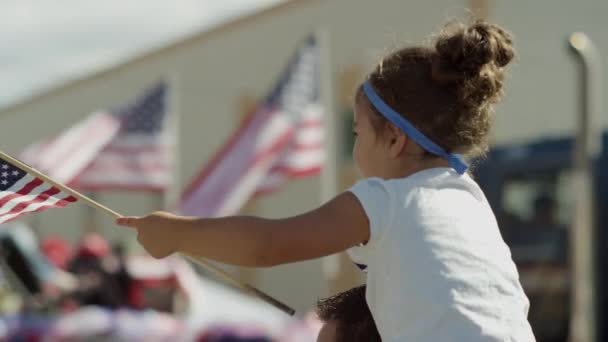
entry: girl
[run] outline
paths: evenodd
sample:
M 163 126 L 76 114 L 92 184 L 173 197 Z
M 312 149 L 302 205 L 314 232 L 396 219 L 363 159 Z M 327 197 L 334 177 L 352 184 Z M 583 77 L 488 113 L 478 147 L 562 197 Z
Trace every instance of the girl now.
M 496 25 L 478 21 L 467 27 L 462 25 L 447 27 L 436 38 L 433 47 L 409 47 L 397 51 L 384 58 L 358 89 L 355 100 L 354 133 L 357 138 L 353 152 L 355 162 L 365 178 L 321 207 L 301 215 L 283 219 L 269 219 L 241 216 L 212 219 L 176 216 L 165 212 L 158 212 L 142 217 L 119 218 L 117 224 L 137 228 L 139 241 L 151 255 L 160 258 L 179 251 L 237 265 L 254 266 L 270 266 L 326 256 L 346 249 L 356 263 L 366 265 L 368 269 L 366 299 L 383 341 L 533 341 L 534 337 L 527 321 L 528 301 L 522 290 L 509 250 L 501 238 L 495 217 L 482 191 L 468 174 L 463 156 L 477 156 L 487 149 L 486 139 L 492 122 L 493 108 L 500 98 L 506 66 L 514 56 L 511 35 Z

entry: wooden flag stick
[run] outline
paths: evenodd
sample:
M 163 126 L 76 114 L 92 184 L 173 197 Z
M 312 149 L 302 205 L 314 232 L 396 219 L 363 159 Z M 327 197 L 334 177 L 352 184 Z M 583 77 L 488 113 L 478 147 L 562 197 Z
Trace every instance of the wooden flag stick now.
M 280 310 L 290 315 L 294 315 L 296 310 L 281 302 L 260 290 L 250 285 L 241 282 L 237 280 L 231 275 L 225 271 L 211 264 L 202 258 L 184 254 L 189 258 L 201 266 L 225 281 L 240 289 L 246 293 L 257 297 L 274 306 Z M 83 201 L 90 206 L 94 208 L 102 211 L 116 218 L 122 217 L 123 215 L 95 201 L 75 190 L 61 183 L 56 181 L 37 170 L 20 161 L 1 151 L 0 152 L 0 157 L 14 166 L 19 168 L 43 180 L 69 194 Z

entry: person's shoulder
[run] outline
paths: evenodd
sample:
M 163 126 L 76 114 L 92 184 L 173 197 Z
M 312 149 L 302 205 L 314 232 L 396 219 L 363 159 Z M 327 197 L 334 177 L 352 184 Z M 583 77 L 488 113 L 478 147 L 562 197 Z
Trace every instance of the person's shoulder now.
M 386 217 L 391 218 L 395 215 L 402 215 L 413 210 L 416 210 L 418 202 L 425 198 L 425 188 L 418 181 L 407 178 L 409 177 L 389 179 L 385 179 L 373 177 L 361 180 L 354 185 L 351 190 L 361 201 L 370 202 L 376 207 L 384 212 Z
M 406 199 L 415 197 L 420 191 L 420 184 L 407 178 L 384 179 L 376 177 L 371 177 L 360 180 L 353 185 L 349 190 L 359 197 L 362 196 L 372 196 L 376 197 L 380 196 L 392 202 L 396 200 L 402 201 Z
M 415 188 L 420 183 L 413 179 L 408 178 L 410 177 L 385 179 L 377 177 L 369 177 L 357 181 L 353 187 L 370 187 L 383 188 L 389 190 L 396 189 L 401 190 L 409 188 Z

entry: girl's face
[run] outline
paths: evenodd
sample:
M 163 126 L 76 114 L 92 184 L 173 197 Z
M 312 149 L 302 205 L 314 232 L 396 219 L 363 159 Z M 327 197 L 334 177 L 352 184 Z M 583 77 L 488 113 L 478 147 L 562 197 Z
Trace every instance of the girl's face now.
M 353 153 L 353 158 L 362 176 L 366 178 L 377 177 L 384 179 L 402 178 L 421 170 L 436 167 L 449 167 L 448 161 L 440 157 L 429 158 L 425 157 L 423 149 L 410 139 L 396 126 L 386 120 L 381 130 L 376 130 L 372 123 L 373 115 L 379 115 L 372 111 L 371 105 L 363 94 L 359 91 L 355 97 L 353 131 L 355 138 Z
M 365 100 L 364 102 L 360 95 L 356 97 L 360 98 L 355 101 L 353 128 L 353 133 L 355 136 L 355 141 L 353 149 L 353 158 L 362 176 L 366 178 L 371 177 L 379 177 L 384 178 L 384 172 L 383 168 L 386 164 L 387 153 L 382 137 L 377 134 L 370 120 L 370 108 Z

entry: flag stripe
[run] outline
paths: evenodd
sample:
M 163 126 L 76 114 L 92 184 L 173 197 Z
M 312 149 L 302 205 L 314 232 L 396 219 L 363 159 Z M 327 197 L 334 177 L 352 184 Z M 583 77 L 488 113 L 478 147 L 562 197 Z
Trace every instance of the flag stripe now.
M 29 205 L 46 201 L 50 197 L 59 193 L 61 191 L 54 187 L 45 189 L 41 189 L 38 193 L 28 194 L 28 196 L 23 196 L 19 197 L 8 203 L 0 209 L 0 217 L 13 214 L 21 211 L 28 207 Z
M 5 223 L 17 219 L 23 215 L 30 212 L 39 212 L 53 207 L 62 208 L 76 201 L 76 197 L 68 196 L 64 198 L 58 198 L 54 197 L 49 201 L 37 204 L 29 208 L 25 211 L 13 214 L 12 216 L 0 217 L 0 223 Z
M 23 194 L 17 197 L 13 198 L 9 201 L 5 202 L 0 209 L 0 215 L 4 215 L 6 213 L 10 211 L 14 208 L 19 206 L 23 203 L 26 203 L 35 201 L 37 197 L 46 191 L 50 189 L 50 185 L 45 184 L 41 181 L 39 186 L 36 187 L 26 194 Z
M 0 197 L 0 208 L 4 207 L 10 201 L 21 196 L 29 194 L 32 190 L 42 184 L 44 182 L 41 180 L 36 178 L 25 176 L 30 179 L 24 179 L 25 186 L 16 188 L 20 189 L 16 192 L 7 191 L 3 191 Z

